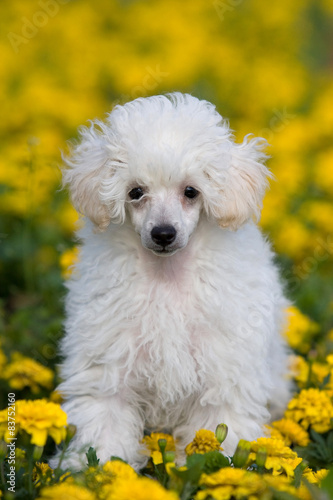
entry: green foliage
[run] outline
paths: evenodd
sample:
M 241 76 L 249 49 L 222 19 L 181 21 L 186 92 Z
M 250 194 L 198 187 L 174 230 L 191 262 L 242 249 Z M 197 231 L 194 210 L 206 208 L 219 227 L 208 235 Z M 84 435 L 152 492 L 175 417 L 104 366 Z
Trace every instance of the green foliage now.
M 311 441 L 307 447 L 296 447 L 295 450 L 302 458 L 308 462 L 310 467 L 315 469 L 318 468 L 324 468 L 329 466 L 333 464 L 333 431 L 324 434 L 320 434 L 311 429 L 310 436 L 311 434 Z
M 94 467 L 98 466 L 100 460 L 97 457 L 96 450 L 92 447 L 91 446 L 86 454 L 87 460 L 87 466 L 90 467 Z
M 321 487 L 323 491 L 325 491 L 328 495 L 331 500 L 333 497 L 333 468 L 331 468 L 326 478 L 324 478 L 321 484 Z
M 215 472 L 220 469 L 224 467 L 230 466 L 230 462 L 228 458 L 218 451 L 214 450 L 209 452 L 205 453 L 204 458 L 205 456 L 205 460 L 203 468 L 203 472 L 207 473 L 208 474 Z

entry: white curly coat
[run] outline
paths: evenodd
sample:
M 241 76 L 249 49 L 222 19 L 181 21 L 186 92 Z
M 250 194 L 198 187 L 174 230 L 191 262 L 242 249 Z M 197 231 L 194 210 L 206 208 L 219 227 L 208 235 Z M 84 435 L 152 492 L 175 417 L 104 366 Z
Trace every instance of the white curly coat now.
M 79 262 L 68 285 L 66 333 L 62 343 L 63 362 L 61 368 L 62 383 L 59 388 L 66 401 L 63 406 L 69 421 L 77 426 L 77 433 L 66 454 L 64 465 L 78 470 L 85 462 L 85 452 L 91 444 L 103 463 L 112 455 L 121 456 L 136 468 L 142 467 L 148 458 L 142 453 L 140 442 L 145 430 L 169 430 L 178 441 L 179 451 L 193 439 L 195 431 L 201 428 L 214 430 L 221 421 L 228 425 L 229 433 L 223 445 L 226 454 L 232 454 L 240 438 L 252 440 L 259 436 L 272 411 L 282 411 L 289 394 L 286 378 L 286 350 L 280 334 L 283 323 L 286 303 L 270 247 L 253 220 L 258 219 L 269 172 L 264 165 L 263 140 L 246 137 L 242 144 L 235 144 L 227 122 L 222 119 L 213 105 L 190 96 L 175 93 L 168 96 L 141 98 L 114 109 L 108 116 L 106 123 L 96 121 L 80 131 L 81 139 L 72 149 L 64 175 L 65 183 L 69 184 L 74 205 L 84 216 L 84 224 L 78 234 L 82 244 Z M 152 228 L 174 227 L 173 241 L 167 244 L 152 238 Z M 185 195 L 186 187 L 194 188 L 195 197 Z

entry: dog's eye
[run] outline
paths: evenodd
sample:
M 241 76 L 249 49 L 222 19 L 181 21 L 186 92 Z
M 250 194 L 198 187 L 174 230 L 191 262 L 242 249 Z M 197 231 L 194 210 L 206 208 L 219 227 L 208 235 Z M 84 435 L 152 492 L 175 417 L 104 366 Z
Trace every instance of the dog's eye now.
M 140 187 L 135 187 L 128 193 L 130 198 L 133 200 L 139 200 L 144 194 L 144 192 L 142 188 Z
M 190 186 L 187 186 L 185 189 L 184 194 L 186 197 L 192 199 L 198 196 L 199 192 L 199 191 L 194 188 Z

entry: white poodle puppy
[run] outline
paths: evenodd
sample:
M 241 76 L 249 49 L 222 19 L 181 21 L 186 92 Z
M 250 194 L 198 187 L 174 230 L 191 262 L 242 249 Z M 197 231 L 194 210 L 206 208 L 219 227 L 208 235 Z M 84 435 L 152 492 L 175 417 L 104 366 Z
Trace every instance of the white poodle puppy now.
M 246 137 L 240 145 L 235 143 L 227 122 L 221 118 L 213 105 L 190 96 L 176 93 L 167 96 L 140 98 L 114 109 L 108 116 L 106 123 L 96 121 L 80 131 L 81 142 L 73 147 L 64 175 L 65 183 L 69 185 L 74 206 L 84 217 L 84 225 L 79 232 L 81 247 L 80 260 L 68 285 L 66 333 L 62 343 L 61 392 L 66 400 L 64 407 L 69 421 L 78 427 L 66 456 L 65 465 L 78 470 L 85 462 L 85 452 L 90 445 L 94 446 L 102 463 L 115 454 L 138 469 L 148 460 L 141 451 L 144 430 L 169 430 L 177 440 L 180 450 L 193 439 L 196 430 L 202 428 L 214 430 L 222 421 L 228 425 L 229 433 L 223 446 L 226 454 L 232 454 L 240 438 L 252 440 L 259 436 L 272 411 L 281 411 L 288 399 L 288 384 L 286 380 L 286 349 L 280 335 L 286 303 L 270 247 L 253 220 L 258 219 L 269 172 L 263 163 L 266 157 L 263 152 L 264 140 Z

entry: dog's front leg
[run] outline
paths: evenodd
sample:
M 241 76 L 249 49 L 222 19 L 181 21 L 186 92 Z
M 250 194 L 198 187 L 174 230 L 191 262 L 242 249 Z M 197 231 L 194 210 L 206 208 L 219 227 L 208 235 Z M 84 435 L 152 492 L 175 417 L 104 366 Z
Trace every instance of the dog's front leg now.
M 185 447 L 192 441 L 197 430 L 204 429 L 215 431 L 218 424 L 223 423 L 227 424 L 228 428 L 228 434 L 226 440 L 222 443 L 223 451 L 226 455 L 232 456 L 240 439 L 255 440 L 263 433 L 262 429 L 265 419 L 262 414 L 258 419 L 251 416 L 244 405 L 243 411 L 238 405 L 237 410 L 233 408 L 227 403 L 220 405 L 206 404 L 202 406 L 199 400 L 192 407 L 188 419 L 172 431 L 177 443 L 177 453 L 178 463 L 184 463 L 186 457 L 184 451 Z M 263 409 L 265 416 L 268 412 Z
M 143 467 L 147 461 L 146 457 L 140 453 L 141 449 L 140 443 L 142 439 L 144 427 L 142 417 L 138 408 L 130 404 L 119 393 L 111 396 L 80 396 L 69 399 L 62 407 L 68 416 L 68 422 L 75 425 L 77 429 L 76 435 L 70 443 L 62 463 L 62 468 L 69 468 L 75 470 L 80 470 L 86 465 L 87 460 L 85 455 L 90 446 L 94 447 L 98 457 L 103 464 L 113 456 L 117 456 L 127 461 L 136 469 Z M 51 461 L 53 466 L 57 466 L 57 458 Z

